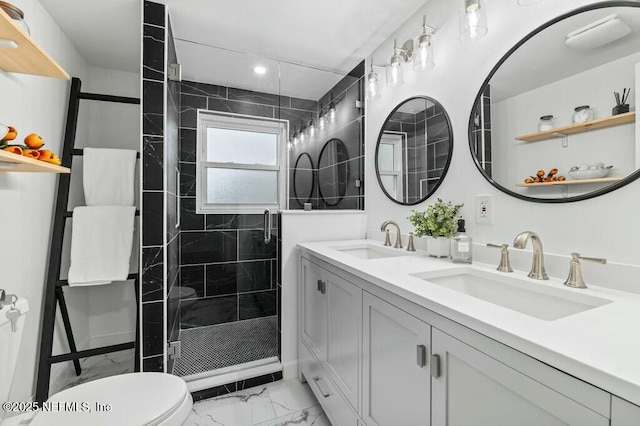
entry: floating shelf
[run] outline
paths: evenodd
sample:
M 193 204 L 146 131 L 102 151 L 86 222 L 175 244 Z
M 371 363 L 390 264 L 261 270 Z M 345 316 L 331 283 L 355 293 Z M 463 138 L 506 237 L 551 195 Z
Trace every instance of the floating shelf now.
M 0 172 L 29 172 L 52 173 L 70 173 L 70 169 L 65 167 L 59 166 L 35 159 L 0 150 Z
M 622 180 L 624 178 L 616 177 L 610 177 L 606 178 L 585 179 L 579 180 L 571 180 L 551 182 L 541 183 L 530 183 L 532 184 L 519 183 L 514 186 L 518 187 L 535 187 L 558 186 L 574 185 L 583 184 L 611 183 L 617 182 Z
M 28 74 L 49 77 L 65 79 L 70 79 L 69 75 L 21 28 L 0 8 L 0 39 L 14 42 L 17 46 L 16 48 L 6 47 L 0 47 L 0 69 L 9 72 Z
M 636 112 L 631 112 L 627 113 L 621 114 L 591 121 L 552 129 L 548 131 L 538 132 L 526 135 L 516 137 L 515 139 L 526 142 L 533 142 L 547 139 L 563 137 L 570 135 L 589 131 L 597 129 L 605 128 L 634 122 L 636 118 Z

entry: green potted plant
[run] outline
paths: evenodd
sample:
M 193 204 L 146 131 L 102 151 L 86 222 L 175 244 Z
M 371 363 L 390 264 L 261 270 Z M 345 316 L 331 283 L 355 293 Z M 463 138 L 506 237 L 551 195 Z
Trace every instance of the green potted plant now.
M 429 205 L 425 211 L 410 210 L 412 214 L 408 217 L 409 222 L 415 227 L 415 237 L 427 237 L 427 251 L 430 256 L 437 257 L 448 257 L 450 253 L 450 239 L 453 235 L 455 231 L 457 221 L 460 217 L 459 212 L 463 204 L 454 205 L 450 202 L 445 203 L 442 199 L 438 198 L 436 203 Z

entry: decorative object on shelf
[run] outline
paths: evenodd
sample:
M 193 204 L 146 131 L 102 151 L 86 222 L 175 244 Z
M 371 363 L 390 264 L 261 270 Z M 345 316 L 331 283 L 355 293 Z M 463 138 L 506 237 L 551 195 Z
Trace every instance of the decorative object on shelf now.
M 15 21 L 22 30 L 30 36 L 30 30 L 24 18 L 24 14 L 22 10 L 15 6 L 9 3 L 0 0 L 0 8 L 14 21 Z
M 616 105 L 612 111 L 612 115 L 617 115 L 629 112 L 629 105 L 627 102 L 629 96 L 631 92 L 631 88 L 624 88 L 622 98 L 619 92 L 614 92 L 614 96 L 616 100 Z
M 549 139 L 562 137 L 563 138 L 569 135 L 576 134 L 598 129 L 611 127 L 635 122 L 636 116 L 636 112 L 629 112 L 614 116 L 597 119 L 592 121 L 555 128 L 549 130 L 515 137 L 515 139 L 525 142 L 535 142 Z
M 483 37 L 488 33 L 487 14 L 487 5 L 485 0 L 458 0 L 460 4 L 459 13 L 459 29 L 461 39 L 466 41 L 473 40 L 477 40 Z
M 552 115 L 544 115 L 546 116 L 541 116 L 540 119 L 538 126 L 538 130 L 541 132 L 548 131 L 552 130 L 554 127 L 554 116 Z
M 0 141 L 0 149 L 16 155 L 24 156 L 29 158 L 43 161 L 60 166 L 61 162 L 60 157 L 51 151 L 41 149 L 44 145 L 44 141 L 42 137 L 36 133 L 32 133 L 25 137 L 23 145 L 9 144 L 9 142 L 16 139 L 18 132 L 13 126 L 6 126 L 7 132 Z
M 568 173 L 572 179 L 578 180 L 591 179 L 595 179 L 604 178 L 608 176 L 610 171 L 614 166 L 612 165 L 605 167 L 603 162 L 598 162 L 598 163 L 590 165 L 573 166 Z
M 427 252 L 430 256 L 440 258 L 450 256 L 450 239 L 456 230 L 455 226 L 457 221 L 460 217 L 459 212 L 463 204 L 454 205 L 450 202 L 445 203 L 442 199 L 438 198 L 436 203 L 429 205 L 426 210 L 422 212 L 415 210 L 411 210 L 411 214 L 408 218 L 409 222 L 416 228 L 414 233 L 416 237 L 427 237 Z
M 575 124 L 581 124 L 590 121 L 592 121 L 594 117 L 594 113 L 592 109 L 591 109 L 589 105 L 582 105 L 584 106 L 579 106 L 575 108 L 572 117 L 572 122 Z
M 530 176 L 524 179 L 524 184 L 544 183 L 557 182 L 561 182 L 566 180 L 566 176 L 557 176 L 558 170 L 557 168 L 553 168 L 547 173 L 543 170 L 538 171 L 535 176 Z

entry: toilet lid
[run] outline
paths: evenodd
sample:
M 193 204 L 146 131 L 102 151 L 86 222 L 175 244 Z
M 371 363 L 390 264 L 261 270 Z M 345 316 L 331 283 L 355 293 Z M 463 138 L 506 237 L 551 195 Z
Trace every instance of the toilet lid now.
M 120 425 L 143 426 L 156 425 L 166 418 L 183 403 L 188 392 L 186 383 L 180 378 L 169 374 L 159 373 L 131 373 L 105 378 L 82 384 L 58 393 L 51 397 L 47 402 L 53 404 L 57 403 L 60 411 L 48 412 L 41 410 L 31 423 L 31 426 L 47 425 L 82 426 L 90 425 L 95 426 Z M 110 403 L 111 409 L 104 408 Z M 73 402 L 78 403 L 74 408 Z

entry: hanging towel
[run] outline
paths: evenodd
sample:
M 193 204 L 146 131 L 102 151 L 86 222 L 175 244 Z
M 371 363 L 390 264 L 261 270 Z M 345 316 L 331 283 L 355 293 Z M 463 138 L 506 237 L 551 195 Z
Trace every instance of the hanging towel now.
M 133 150 L 89 148 L 85 148 L 83 163 L 83 180 L 86 206 L 130 206 L 134 205 L 134 179 L 136 158 L 137 152 Z
M 70 265 L 68 280 L 70 286 L 83 286 L 107 284 L 113 281 L 125 281 L 129 273 L 134 229 L 135 206 L 111 206 L 89 207 L 74 207 L 73 214 Z

